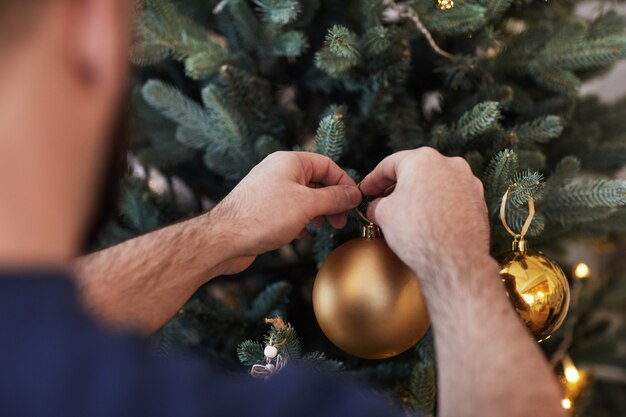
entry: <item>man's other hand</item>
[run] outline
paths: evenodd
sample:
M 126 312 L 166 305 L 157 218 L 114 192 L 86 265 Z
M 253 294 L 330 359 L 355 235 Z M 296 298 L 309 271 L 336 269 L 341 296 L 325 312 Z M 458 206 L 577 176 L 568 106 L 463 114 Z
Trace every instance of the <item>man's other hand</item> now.
M 489 256 L 489 227 L 482 183 L 475 177 L 466 161 L 459 157 L 445 157 L 432 148 L 424 147 L 415 150 L 399 152 L 384 159 L 362 182 L 361 189 L 364 195 L 381 196 L 395 186 L 391 193 L 372 202 L 368 209 L 368 214 L 384 231 L 386 240 L 394 252 L 406 263 L 425 277 L 434 276 L 432 269 L 452 258 L 481 260 Z

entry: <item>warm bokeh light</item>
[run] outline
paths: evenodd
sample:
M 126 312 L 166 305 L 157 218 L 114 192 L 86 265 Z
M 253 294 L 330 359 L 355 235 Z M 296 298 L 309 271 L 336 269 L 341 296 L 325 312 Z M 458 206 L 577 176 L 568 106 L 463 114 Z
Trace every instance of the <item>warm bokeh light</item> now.
M 571 409 L 572 404 L 570 399 L 566 398 L 562 399 L 562 407 L 567 410 Z
M 580 378 L 580 374 L 578 370 L 572 361 L 568 356 L 563 359 L 563 366 L 565 379 L 572 384 L 579 382 Z
M 580 374 L 575 366 L 570 366 L 565 368 L 564 372 L 566 380 L 571 383 L 575 383 L 579 381 L 580 379 Z
M 561 381 L 563 388 L 563 393 L 564 397 L 562 403 L 563 408 L 568 410 L 572 409 L 574 405 L 573 402 L 585 388 L 587 384 L 587 372 L 584 370 L 578 370 L 569 356 L 566 355 L 561 362 L 563 369 L 563 377 Z
M 581 262 L 577 264 L 574 270 L 574 274 L 577 278 L 581 279 L 588 278 L 590 275 L 590 268 L 586 264 Z

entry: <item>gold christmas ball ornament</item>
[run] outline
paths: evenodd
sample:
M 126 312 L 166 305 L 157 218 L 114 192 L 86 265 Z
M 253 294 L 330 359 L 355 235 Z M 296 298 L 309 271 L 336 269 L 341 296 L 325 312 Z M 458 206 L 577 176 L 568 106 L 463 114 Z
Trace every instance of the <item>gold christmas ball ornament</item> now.
M 363 228 L 361 238 L 354 239 L 340 246 L 331 253 L 321 267 L 315 279 L 313 291 L 313 305 L 316 318 L 324 334 L 338 347 L 349 354 L 366 359 L 383 359 L 397 355 L 413 346 L 426 332 L 430 323 L 426 306 L 418 279 L 414 272 L 393 253 L 386 243 L 379 228 L 357 211 L 360 216 L 368 222 Z
M 526 244 L 524 240 L 513 243 L 518 247 L 503 256 L 500 261 L 501 269 L 500 273 L 508 295 L 517 313 L 538 341 L 542 341 L 548 338 L 564 321 L 569 306 L 570 296 L 569 286 L 565 275 L 561 268 L 541 252 L 526 249 L 521 251 L 520 247 Z
M 527 249 L 527 242 L 524 237 L 532 221 L 534 214 L 534 200 L 529 196 L 529 215 L 520 234 L 516 234 L 507 224 L 505 216 L 506 201 L 510 192 L 510 188 L 503 198 L 500 214 L 503 224 L 509 233 L 513 235 L 514 239 L 511 251 L 500 256 L 501 276 L 508 296 L 517 313 L 536 339 L 540 342 L 547 339 L 563 322 L 567 314 L 570 300 L 570 291 L 568 282 L 564 272 L 557 264 L 541 252 Z

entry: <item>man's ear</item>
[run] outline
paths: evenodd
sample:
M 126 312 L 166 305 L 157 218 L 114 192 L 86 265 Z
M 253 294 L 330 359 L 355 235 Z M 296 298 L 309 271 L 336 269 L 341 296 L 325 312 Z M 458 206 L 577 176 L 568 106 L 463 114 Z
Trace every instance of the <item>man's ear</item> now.
M 127 1 L 121 0 L 70 0 L 70 17 L 68 28 L 68 41 L 70 48 L 70 53 L 80 75 L 85 81 L 98 87 L 104 92 L 119 94 L 121 89 L 127 67 L 127 54 L 129 38 L 129 22 Z

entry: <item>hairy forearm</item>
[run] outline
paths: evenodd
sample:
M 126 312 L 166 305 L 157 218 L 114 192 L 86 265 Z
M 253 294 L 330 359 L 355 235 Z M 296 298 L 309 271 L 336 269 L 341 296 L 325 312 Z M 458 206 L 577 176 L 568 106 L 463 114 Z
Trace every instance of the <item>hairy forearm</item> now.
M 469 261 L 464 265 L 460 265 L 455 261 L 449 265 L 440 265 L 437 270 L 429 271 L 434 275 L 423 284 L 433 325 L 438 363 L 439 395 L 439 417 L 463 417 L 467 416 L 494 417 L 498 416 L 519 417 L 564 416 L 565 412 L 560 405 L 560 389 L 550 368 L 539 348 L 516 315 L 507 298 L 498 274 L 498 266 L 490 257 L 479 261 Z
M 187 221 L 170 226 L 81 258 L 75 264 L 79 285 L 84 303 L 93 314 L 108 324 L 119 327 L 132 327 L 146 333 L 152 332 L 163 326 L 201 285 L 222 272 L 219 267 L 229 258 L 229 240 L 221 231 L 220 222 L 209 213 Z

